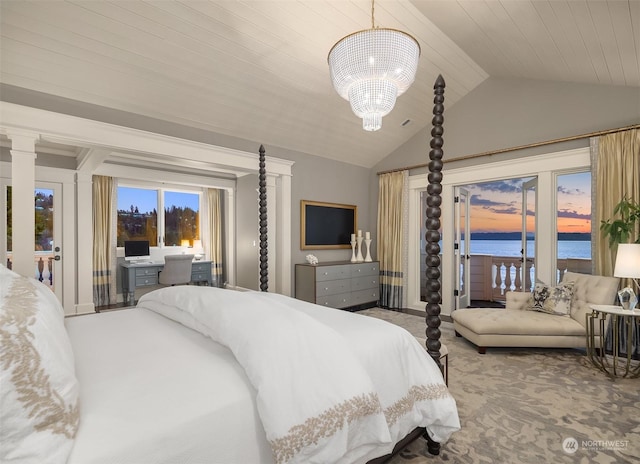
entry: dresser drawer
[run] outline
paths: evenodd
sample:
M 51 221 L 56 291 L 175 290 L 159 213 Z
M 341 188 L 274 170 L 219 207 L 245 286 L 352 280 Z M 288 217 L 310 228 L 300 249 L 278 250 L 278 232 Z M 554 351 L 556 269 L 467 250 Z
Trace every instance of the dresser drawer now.
M 159 271 L 159 267 L 138 267 L 140 268 L 135 268 L 135 272 L 136 280 L 140 277 L 150 276 L 154 276 L 157 278 L 158 273 Z
M 192 272 L 191 281 L 192 282 L 201 282 L 208 281 L 209 277 L 208 273 L 204 272 L 205 271 L 202 271 L 198 272 Z
M 334 295 L 344 293 L 348 293 L 351 289 L 350 280 L 329 280 L 327 281 L 321 281 L 316 284 L 316 294 L 319 298 L 321 296 Z
M 379 263 L 360 263 L 362 264 L 357 264 L 350 267 L 351 274 L 350 272 L 351 277 L 366 276 L 379 276 Z
M 295 298 L 328 307 L 343 309 L 377 302 L 379 297 L 379 261 L 354 263 L 343 261 L 336 261 L 316 265 L 304 264 L 295 264 Z
M 158 277 L 156 273 L 155 275 L 143 276 L 136 276 L 136 282 L 135 286 L 138 287 L 145 286 L 154 285 L 158 284 Z
M 337 266 L 319 266 L 316 270 L 316 281 L 321 282 L 321 281 L 334 280 L 342 279 L 350 277 L 350 270 L 349 266 L 339 265 Z
M 351 279 L 351 290 L 355 291 L 367 289 L 378 289 L 379 283 L 379 278 L 376 274 L 375 276 L 367 276 L 355 277 Z
M 203 273 L 203 272 L 208 274 L 207 266 L 211 268 L 211 263 L 192 263 L 192 274 L 199 273 Z
M 351 293 L 351 305 L 357 305 L 372 302 L 377 302 L 379 298 L 379 291 L 376 287 L 376 289 L 372 289 L 356 291 Z
M 316 299 L 316 304 L 329 307 L 336 308 L 344 308 L 353 305 L 352 300 L 352 293 L 342 293 L 344 294 L 321 296 Z

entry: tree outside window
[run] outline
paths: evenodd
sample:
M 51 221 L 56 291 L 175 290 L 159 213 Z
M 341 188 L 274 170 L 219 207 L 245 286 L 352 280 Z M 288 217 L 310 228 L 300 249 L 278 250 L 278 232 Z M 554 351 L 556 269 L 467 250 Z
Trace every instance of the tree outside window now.
M 129 187 L 118 187 L 118 221 L 117 246 L 124 246 L 124 240 L 148 240 L 151 246 L 181 246 L 186 239 L 192 246 L 194 240 L 200 239 L 199 232 L 200 220 L 199 216 L 200 202 L 200 195 L 196 193 Z M 163 237 L 163 242 L 158 244 L 158 237 Z M 158 211 L 164 211 L 164 215 L 158 215 Z

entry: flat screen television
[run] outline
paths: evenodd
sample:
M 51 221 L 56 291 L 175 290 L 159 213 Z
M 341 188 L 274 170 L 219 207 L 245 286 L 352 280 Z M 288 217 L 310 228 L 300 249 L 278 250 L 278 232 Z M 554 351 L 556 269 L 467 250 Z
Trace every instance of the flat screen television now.
M 332 249 L 351 248 L 350 244 L 351 236 L 357 230 L 357 206 L 301 200 L 301 249 Z
M 150 260 L 150 246 L 148 240 L 133 240 L 129 241 L 124 241 L 124 248 L 125 260 L 127 261 Z

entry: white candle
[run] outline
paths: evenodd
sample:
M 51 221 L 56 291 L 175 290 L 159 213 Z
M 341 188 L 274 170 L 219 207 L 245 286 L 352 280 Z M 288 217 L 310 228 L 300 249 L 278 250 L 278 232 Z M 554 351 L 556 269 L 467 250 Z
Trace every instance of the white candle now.
M 351 240 L 352 242 L 355 241 L 356 236 L 353 232 L 351 235 Z
M 368 232 L 365 232 L 365 239 L 370 239 L 370 232 L 366 231 Z
M 357 233 L 358 237 L 362 237 L 362 230 L 359 229 Z

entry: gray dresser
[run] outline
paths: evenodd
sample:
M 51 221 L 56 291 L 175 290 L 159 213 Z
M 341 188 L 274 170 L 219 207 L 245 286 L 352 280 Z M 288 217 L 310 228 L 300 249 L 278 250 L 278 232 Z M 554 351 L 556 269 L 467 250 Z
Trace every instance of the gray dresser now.
M 295 271 L 295 298 L 333 308 L 346 308 L 360 306 L 375 306 L 379 298 L 379 261 L 370 262 L 353 263 L 346 261 L 328 262 L 315 265 L 305 264 L 296 264 Z

